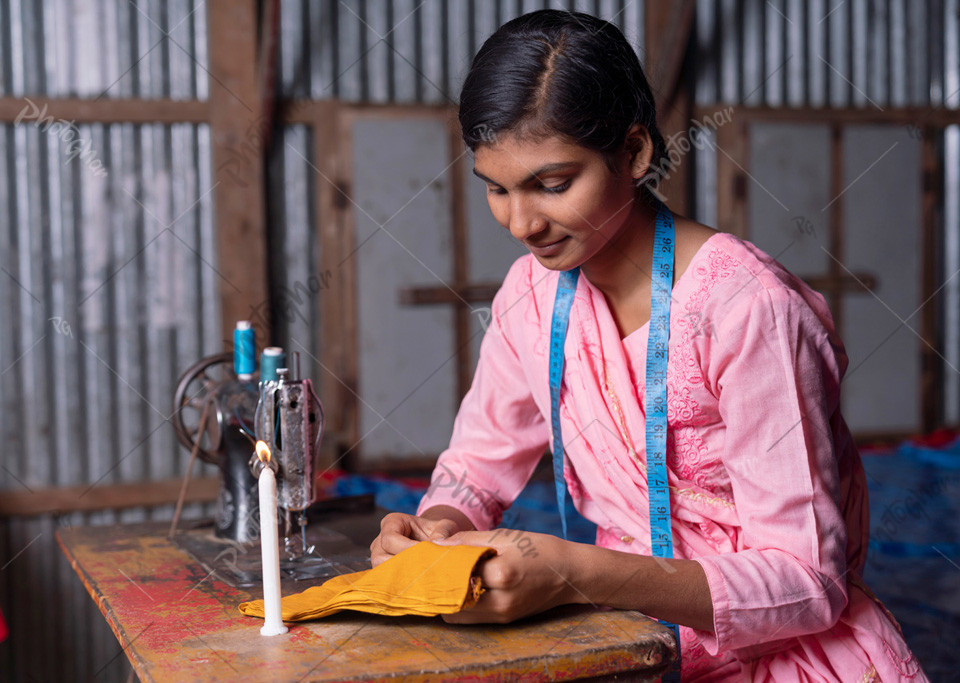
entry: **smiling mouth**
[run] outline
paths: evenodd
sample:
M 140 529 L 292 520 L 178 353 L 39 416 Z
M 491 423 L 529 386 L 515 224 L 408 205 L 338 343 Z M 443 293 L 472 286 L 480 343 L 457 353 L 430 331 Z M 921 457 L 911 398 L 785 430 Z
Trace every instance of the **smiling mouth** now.
M 561 253 L 564 249 L 569 236 L 564 236 L 558 240 L 541 245 L 536 245 L 529 243 L 525 243 L 531 253 L 535 256 L 541 258 L 549 258 L 554 257 Z
M 565 236 L 561 238 L 552 242 L 540 245 L 536 245 L 529 242 L 525 243 L 528 248 L 534 251 L 539 251 L 548 250 L 555 247 L 565 241 L 569 236 Z

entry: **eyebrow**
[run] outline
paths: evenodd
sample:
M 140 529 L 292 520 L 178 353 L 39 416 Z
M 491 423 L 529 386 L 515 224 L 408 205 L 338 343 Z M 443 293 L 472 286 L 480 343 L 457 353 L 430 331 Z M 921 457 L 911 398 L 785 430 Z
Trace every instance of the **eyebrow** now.
M 520 185 L 526 185 L 537 180 L 542 176 L 560 170 L 564 170 L 577 165 L 577 162 L 569 161 L 571 162 L 559 162 L 545 165 L 533 172 L 522 181 Z M 493 185 L 501 185 L 479 172 L 475 167 L 471 170 L 475 176 Z

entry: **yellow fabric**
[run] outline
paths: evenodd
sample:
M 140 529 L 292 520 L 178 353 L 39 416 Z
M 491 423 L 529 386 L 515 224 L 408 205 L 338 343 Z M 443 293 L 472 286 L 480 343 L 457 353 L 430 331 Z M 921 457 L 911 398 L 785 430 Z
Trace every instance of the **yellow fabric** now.
M 494 552 L 492 548 L 465 546 L 442 546 L 427 542 L 420 542 L 370 570 L 337 576 L 320 585 L 282 598 L 282 617 L 284 621 L 301 621 L 321 618 L 346 609 L 390 616 L 410 615 L 429 616 L 454 613 L 475 603 L 483 591 L 479 577 L 472 576 L 480 559 Z M 244 615 L 264 618 L 264 600 L 240 603 L 239 608 Z

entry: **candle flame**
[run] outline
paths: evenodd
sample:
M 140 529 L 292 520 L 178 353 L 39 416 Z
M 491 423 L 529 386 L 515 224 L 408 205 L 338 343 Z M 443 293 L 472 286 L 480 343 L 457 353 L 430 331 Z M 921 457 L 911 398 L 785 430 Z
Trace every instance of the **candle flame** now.
M 256 453 L 260 461 L 265 463 L 269 463 L 271 459 L 271 452 L 269 447 L 263 440 L 258 440 L 256 444 Z

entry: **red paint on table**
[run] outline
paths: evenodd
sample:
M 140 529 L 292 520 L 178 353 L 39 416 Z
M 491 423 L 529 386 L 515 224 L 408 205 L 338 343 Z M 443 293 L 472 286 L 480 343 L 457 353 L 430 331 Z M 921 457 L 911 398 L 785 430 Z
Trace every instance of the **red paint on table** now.
M 142 681 L 218 681 L 222 680 L 281 681 L 381 680 L 402 675 L 409 681 L 525 681 L 570 680 L 628 670 L 640 670 L 630 680 L 654 680 L 676 654 L 672 635 L 667 629 L 637 612 L 564 607 L 514 625 L 450 626 L 438 618 L 401 617 L 396 619 L 346 611 L 319 621 L 291 625 L 289 634 L 269 638 L 259 635 L 260 620 L 243 616 L 236 607 L 240 602 L 261 596 L 258 590 L 235 589 L 211 575 L 165 537 L 165 525 L 156 523 L 115 527 L 67 528 L 57 532 L 60 545 L 112 628 Z M 283 592 L 301 591 L 316 582 L 283 582 Z

